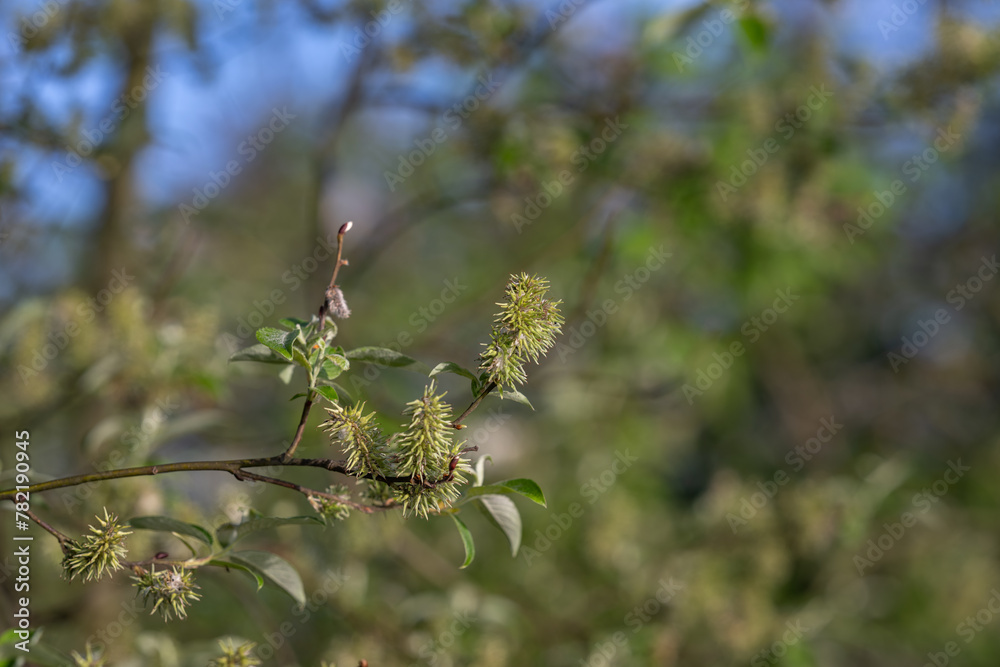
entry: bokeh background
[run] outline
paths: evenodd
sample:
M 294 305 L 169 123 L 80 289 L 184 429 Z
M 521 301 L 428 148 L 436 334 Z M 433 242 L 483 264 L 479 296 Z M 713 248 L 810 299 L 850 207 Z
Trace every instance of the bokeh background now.
M 342 222 L 353 220 L 340 281 L 353 312 L 337 339 L 344 347 L 395 344 L 420 361 L 474 365 L 508 274 L 525 271 L 547 276 L 568 317 L 564 336 L 523 387 L 536 409 L 490 398 L 469 421 L 468 439 L 491 457 L 487 480 L 532 477 L 546 490 L 547 509 L 521 500 L 525 544 L 517 558 L 485 518 L 466 512 L 479 552 L 468 570 L 451 520 L 358 515 L 327 529 L 291 525 L 253 538 L 254 547 L 282 554 L 301 571 L 311 603 L 303 610 L 273 587 L 258 592 L 243 573 L 200 572 L 203 599 L 181 623 L 136 612 L 126 577 L 86 586 L 61 580 L 57 544 L 39 532 L 32 569 L 32 609 L 46 646 L 64 654 L 103 641 L 108 665 L 204 665 L 222 636 L 256 641 L 266 665 L 525 665 L 995 665 L 1000 657 L 997 472 L 1000 465 L 1000 282 L 997 278 L 1000 4 L 978 0 L 705 2 L 488 0 L 420 2 L 197 0 L 4 2 L 0 53 L 0 385 L 5 488 L 10 486 L 14 430 L 30 429 L 35 479 L 152 462 L 271 455 L 291 438 L 301 407 L 269 368 L 226 363 L 229 353 L 252 341 L 251 327 L 315 312 L 333 266 L 326 249 Z M 309 513 L 304 498 L 207 472 L 120 481 L 35 496 L 35 510 L 66 533 L 81 534 L 104 506 L 131 517 L 158 513 L 213 526 L 255 510 L 278 517 Z M 358 366 L 343 383 L 392 421 L 427 381 L 418 374 L 386 370 L 369 384 Z M 142 532 L 131 541 L 134 556 L 181 548 L 164 537 Z M 314 410 L 302 453 L 333 456 Z M 2 604 L 7 628 L 14 599 L 11 559 L 5 545 Z M 469 400 L 467 383 L 448 375 L 443 382 L 458 410 Z M 317 471 L 292 471 L 287 478 L 324 485 Z M 11 514 L 4 512 L 0 536 L 9 545 Z

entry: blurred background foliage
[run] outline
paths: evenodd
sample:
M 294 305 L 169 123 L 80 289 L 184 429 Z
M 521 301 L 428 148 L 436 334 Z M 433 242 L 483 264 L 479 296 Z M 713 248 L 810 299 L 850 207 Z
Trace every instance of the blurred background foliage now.
M 353 312 L 337 340 L 346 347 L 395 343 L 423 362 L 474 364 L 507 275 L 524 270 L 549 277 L 568 317 L 563 339 L 523 388 L 537 410 L 492 399 L 470 419 L 469 440 L 494 459 L 486 478 L 534 477 L 547 492 L 548 510 L 522 501 L 525 548 L 517 559 L 481 516 L 468 518 L 480 551 L 466 571 L 451 520 L 358 515 L 327 529 L 291 525 L 254 539 L 297 565 L 311 598 L 305 610 L 238 573 L 199 572 L 203 599 L 182 623 L 135 612 L 124 578 L 86 586 L 60 581 L 57 544 L 39 537 L 32 573 L 32 610 L 48 645 L 66 654 L 105 633 L 108 665 L 204 665 L 224 635 L 256 641 L 267 665 L 509 665 L 915 665 L 955 641 L 963 665 L 996 665 L 1000 642 L 982 610 L 999 585 L 996 477 L 1000 459 L 1000 294 L 995 278 L 1000 10 L 978 0 L 713 2 L 349 1 L 149 0 L 5 2 L 0 67 L 0 407 L 5 472 L 12 466 L 11 432 L 30 429 L 35 479 L 152 462 L 273 455 L 291 438 L 300 407 L 268 370 L 226 364 L 230 351 L 251 341 L 251 327 L 315 311 L 333 266 L 324 249 L 344 221 L 355 220 L 340 281 Z M 278 517 L 309 513 L 304 498 L 208 472 L 113 482 L 34 496 L 35 510 L 67 533 L 79 534 L 104 505 L 128 518 L 156 513 L 214 526 L 246 515 L 247 507 Z M 426 379 L 386 370 L 370 385 L 356 368 L 350 386 L 392 425 Z M 129 541 L 134 556 L 182 549 L 156 533 L 138 533 Z M 798 465 L 792 453 L 818 437 L 824 418 L 842 426 Z M 320 430 L 311 428 L 300 451 L 307 456 L 334 456 Z M 3 567 L 4 618 L 10 618 L 14 596 L 9 557 Z M 465 382 L 442 380 L 458 411 L 469 401 Z M 318 471 L 289 471 L 285 477 L 325 485 Z M 890 533 L 907 511 L 916 518 L 898 538 Z M 958 479 L 947 471 L 958 461 L 971 469 Z M 979 613 L 980 632 L 959 625 Z

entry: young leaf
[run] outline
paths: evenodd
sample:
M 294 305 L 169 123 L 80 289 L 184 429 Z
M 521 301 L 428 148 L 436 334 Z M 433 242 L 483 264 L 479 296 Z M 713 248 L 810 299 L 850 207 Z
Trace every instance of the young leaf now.
M 336 378 L 345 371 L 349 370 L 350 364 L 346 357 L 336 354 L 328 354 L 325 359 L 322 366 L 322 371 L 320 375 L 320 380 L 330 381 Z
M 429 370 L 426 365 L 406 355 L 387 348 L 375 347 L 360 347 L 346 352 L 347 359 L 354 361 L 360 361 L 389 367 L 400 368 L 426 374 Z
M 464 546 L 465 552 L 465 560 L 459 569 L 463 569 L 470 565 L 474 558 L 475 554 L 475 550 L 473 538 L 471 533 L 465 524 L 459 519 L 457 515 L 453 514 L 450 516 L 454 520 Z
M 523 496 L 544 507 L 547 507 L 543 492 L 537 483 L 532 480 L 524 478 L 520 478 L 498 482 L 497 485 L 507 488 Z
M 290 595 L 301 607 L 306 601 L 303 583 L 298 573 L 290 563 L 273 553 L 249 550 L 231 553 L 231 558 L 246 565 L 262 574 L 273 583 Z
M 312 322 L 312 321 L 294 317 L 287 317 L 279 320 L 279 324 L 291 330 L 295 330 L 296 326 L 300 326 L 304 328 Z
M 534 410 L 532 405 L 525 395 L 518 391 L 513 389 L 508 388 L 501 391 L 500 398 L 505 400 L 509 399 L 523 404 Z
M 256 580 L 258 592 L 263 587 L 264 581 L 262 576 L 255 570 L 245 565 L 231 561 L 219 560 L 212 560 L 206 564 L 223 568 L 240 570 L 249 574 Z
M 237 526 L 232 523 L 228 522 L 219 526 L 216 530 L 216 538 L 222 547 L 227 547 L 237 540 Z
M 286 364 L 289 361 L 285 357 L 276 353 L 265 345 L 258 343 L 242 350 L 239 350 L 229 357 L 229 362 L 240 361 L 252 361 L 266 363 Z
M 477 386 L 479 381 L 476 375 L 470 371 L 453 362 L 441 362 L 429 373 L 429 378 L 441 373 L 446 372 L 466 377 L 472 381 L 473 387 Z
M 291 382 L 294 372 L 295 367 L 292 365 L 288 365 L 280 372 L 278 376 L 282 383 L 287 385 Z
M 175 533 L 192 537 L 208 545 L 212 545 L 213 541 L 211 533 L 203 527 L 164 516 L 149 516 L 145 517 L 138 517 L 131 519 L 127 522 L 131 527 L 142 530 L 149 530 L 163 532 Z
M 294 361 L 299 365 L 311 371 L 311 364 L 304 351 L 298 346 L 293 345 L 292 352 L 293 361 Z
M 535 482 L 525 479 L 515 479 L 494 484 L 469 488 L 463 500 L 465 502 L 473 498 L 491 494 L 498 494 L 509 495 L 515 493 L 523 496 L 544 507 L 547 506 L 542 491 Z
M 331 386 L 318 386 L 315 391 L 332 403 L 339 403 L 339 397 L 336 390 Z
M 291 360 L 292 356 L 293 344 L 297 336 L 296 332 L 285 331 L 270 327 L 263 327 L 256 331 L 256 337 L 259 342 L 287 359 Z
M 472 486 L 482 486 L 485 478 L 485 464 L 488 460 L 491 464 L 493 461 L 491 455 L 484 455 L 478 459 L 475 465 L 475 477 Z
M 522 523 L 518 508 L 508 496 L 490 494 L 476 498 L 481 504 L 481 509 L 490 521 L 505 534 L 510 544 L 512 556 L 516 557 L 522 538 Z

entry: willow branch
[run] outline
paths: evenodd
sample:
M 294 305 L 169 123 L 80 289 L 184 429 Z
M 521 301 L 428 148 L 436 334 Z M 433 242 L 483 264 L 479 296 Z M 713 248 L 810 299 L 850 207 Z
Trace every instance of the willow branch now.
M 467 416 L 473 412 L 487 395 L 497 388 L 497 384 L 494 382 L 489 382 L 465 411 L 452 423 L 452 427 L 456 429 L 466 428 L 466 426 L 461 423 Z
M 330 283 L 325 293 L 324 299 L 318 313 L 319 321 L 319 331 L 322 332 L 325 326 L 331 302 L 334 297 L 334 293 L 337 288 L 336 281 L 340 267 L 348 262 L 342 259 L 342 252 L 344 235 L 349 231 L 353 223 L 349 221 L 340 227 L 337 237 L 337 253 L 334 267 Z M 281 456 L 281 460 L 288 461 L 293 455 L 303 437 L 308 418 L 313 402 L 314 393 L 311 387 L 307 393 L 299 423 L 292 441 L 286 450 Z
M 345 461 L 332 459 L 284 459 L 282 455 L 272 457 L 224 460 L 194 461 L 127 468 L 78 475 L 37 483 L 21 489 L 9 489 L 0 491 L 0 499 L 13 501 L 16 493 L 36 493 L 108 480 L 181 472 L 200 471 L 213 471 L 226 472 L 241 480 L 254 479 L 304 492 L 309 490 L 289 482 L 248 472 L 245 468 L 279 467 L 315 467 L 358 479 L 371 479 L 391 484 L 411 484 L 411 476 L 384 476 L 359 472 L 348 468 Z M 437 484 L 443 480 L 436 480 L 428 483 Z M 311 493 L 322 496 L 321 491 Z
M 66 543 L 70 541 L 69 537 L 51 526 L 29 510 L 24 510 L 23 513 L 27 515 L 32 521 L 51 534 L 59 541 L 60 547 L 65 548 Z

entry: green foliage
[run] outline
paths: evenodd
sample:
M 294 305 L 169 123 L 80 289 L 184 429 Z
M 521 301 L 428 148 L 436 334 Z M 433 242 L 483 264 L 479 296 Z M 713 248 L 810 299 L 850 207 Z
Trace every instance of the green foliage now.
M 168 461 L 279 454 L 307 401 L 373 413 L 387 439 L 402 429 L 404 404 L 422 396 L 426 379 L 406 373 L 425 362 L 457 415 L 492 381 L 473 359 L 508 272 L 545 273 L 563 302 L 564 333 L 529 380 L 535 414 L 519 405 L 516 378 L 485 398 L 457 436 L 497 460 L 489 475 L 428 521 L 400 521 L 398 492 L 409 480 L 347 482 L 350 519 L 320 524 L 316 497 L 222 472 L 160 475 L 32 494 L 33 511 L 75 538 L 105 506 L 124 517 L 158 513 L 210 531 L 211 545 L 187 529 L 130 529 L 128 557 L 198 562 L 201 599 L 182 624 L 142 613 L 104 648 L 106 665 L 205 665 L 221 636 L 250 637 L 267 665 L 448 664 L 594 664 L 614 644 L 609 663 L 650 665 L 911 664 L 956 642 L 962 664 L 996 664 L 1000 642 L 991 624 L 966 643 L 955 627 L 984 607 L 999 579 L 996 491 L 998 315 L 995 275 L 957 311 L 949 301 L 999 244 L 993 141 L 1000 48 L 995 17 L 978 2 L 901 16 L 880 5 L 817 4 L 838 21 L 818 23 L 795 3 L 653 3 L 557 4 L 462 2 L 434 8 L 380 3 L 388 39 L 350 40 L 372 18 L 370 3 L 314 3 L 277 13 L 256 2 L 56 3 L 42 27 L 33 7 L 11 7 L 10 91 L 0 115 L 9 149 L 0 158 L 0 419 L 6 432 L 32 431 L 32 479 Z M 68 653 L 111 626 L 131 595 L 122 575 L 80 587 L 44 575 L 61 558 L 58 545 L 34 528 L 31 592 L 33 605 L 32 664 L 71 665 Z M 325 293 L 335 261 L 328 217 L 346 206 L 367 212 L 342 287 Z M 275 552 L 300 573 L 308 603 L 301 609 L 268 578 L 229 557 L 240 549 Z M 246 165 L 235 148 L 284 103 L 301 118 Z M 296 456 L 347 460 L 318 426 L 329 415 L 314 404 Z M 232 158 L 244 169 L 188 220 L 176 208 Z M 516 560 L 510 534 L 490 528 L 486 497 L 506 497 L 524 511 Z M 923 512 L 912 504 L 960 454 L 974 468 Z M 942 307 L 952 319 L 897 368 L 886 360 Z M 323 468 L 250 469 L 319 490 L 347 478 Z M 860 575 L 855 564 L 908 511 L 917 521 Z M 544 486 L 547 509 L 522 501 L 499 480 L 531 476 Z M 832 414 L 846 426 L 808 460 L 797 453 Z M 261 325 L 292 335 L 291 358 L 256 341 Z M 108 303 L 92 302 L 122 266 L 137 277 Z M 131 93 L 150 66 L 172 78 L 141 101 Z M 394 365 L 347 355 L 373 345 L 419 362 Z M 312 511 L 315 520 L 237 534 L 238 527 Z M 767 653 L 798 619 L 810 630 L 781 656 Z M 281 312 L 314 313 L 324 295 L 344 320 L 296 319 Z M 305 56 L 290 47 L 299 32 L 344 35 L 344 40 L 312 40 Z M 780 288 L 802 297 L 775 319 L 770 309 Z M 311 70 L 333 58 L 345 74 L 328 82 Z M 258 46 L 283 76 L 258 76 Z M 961 137 L 948 151 L 933 148 L 940 130 Z M 0 640 L 0 664 L 13 665 L 19 652 Z M 11 447 L 1 447 L 7 487 L 15 461 Z M 614 454 L 628 450 L 639 462 L 622 470 Z M 50 169 L 68 158 L 81 165 L 67 175 Z M 670 261 L 649 262 L 651 248 L 667 248 Z M 129 113 L 120 123 L 110 112 L 120 99 Z M 761 507 L 778 471 L 788 475 Z M 233 98 L 256 102 L 222 114 Z M 448 515 L 468 526 L 457 540 Z M 813 87 L 834 94 L 815 105 Z M 266 658 L 269 636 L 284 643 Z
M 295 568 L 284 559 L 274 553 L 251 550 L 244 550 L 230 553 L 230 558 L 234 561 L 238 562 L 259 573 L 289 595 L 298 605 L 305 605 L 306 596 L 302 580 Z

